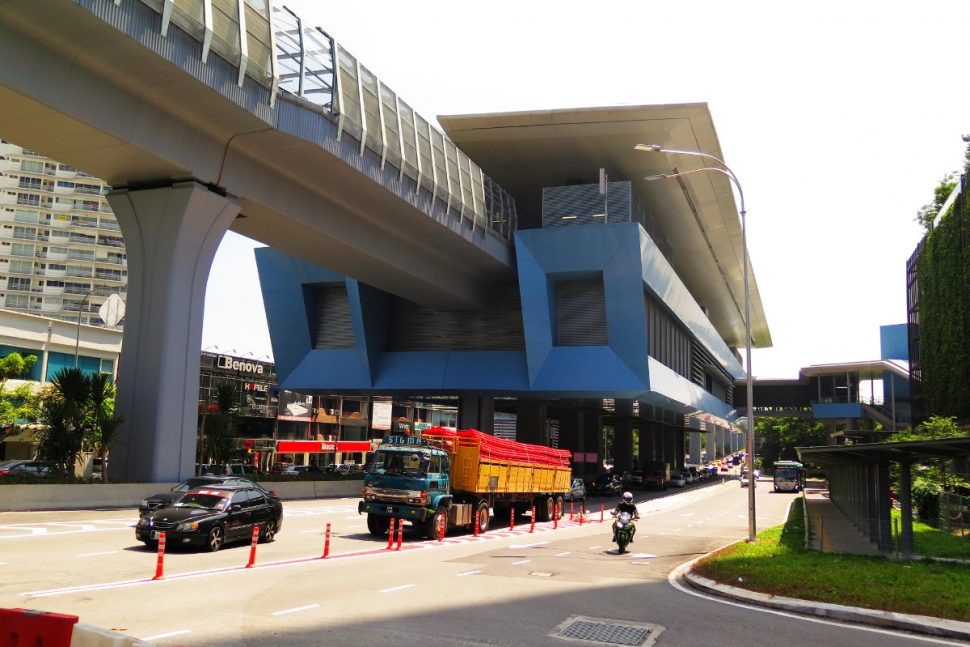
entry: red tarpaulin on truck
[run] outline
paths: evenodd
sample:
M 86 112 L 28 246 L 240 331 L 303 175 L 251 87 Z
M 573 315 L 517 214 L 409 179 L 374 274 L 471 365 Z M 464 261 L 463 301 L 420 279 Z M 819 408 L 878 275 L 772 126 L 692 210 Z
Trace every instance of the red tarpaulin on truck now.
M 439 439 L 453 449 L 455 442 L 477 444 L 480 448 L 482 458 L 503 461 L 524 462 L 569 468 L 572 451 L 504 439 L 472 429 L 457 431 L 441 427 L 431 427 L 423 430 L 422 436 Z

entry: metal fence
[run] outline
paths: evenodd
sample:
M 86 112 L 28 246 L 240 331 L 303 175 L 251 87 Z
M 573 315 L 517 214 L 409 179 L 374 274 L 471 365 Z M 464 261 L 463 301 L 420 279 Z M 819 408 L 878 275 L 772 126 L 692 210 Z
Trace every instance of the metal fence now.
M 961 537 L 970 534 L 970 497 L 944 492 L 940 497 L 939 529 L 956 534 L 958 531 Z

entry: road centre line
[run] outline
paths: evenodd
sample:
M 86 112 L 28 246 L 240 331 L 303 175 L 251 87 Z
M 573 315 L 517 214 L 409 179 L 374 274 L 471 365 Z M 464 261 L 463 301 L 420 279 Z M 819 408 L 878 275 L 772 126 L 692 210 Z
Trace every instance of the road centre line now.
M 84 557 L 99 556 L 106 555 L 115 554 L 119 551 L 104 551 L 100 552 L 96 552 L 90 553 L 78 554 L 77 557 Z
M 527 559 L 523 560 L 521 560 L 514 562 L 512 562 L 512 565 L 520 565 L 529 563 L 533 560 Z
M 387 593 L 394 592 L 407 589 L 412 588 L 417 585 L 411 584 L 401 585 L 396 587 L 392 587 L 387 589 L 383 589 L 378 592 L 382 593 Z
M 478 574 L 482 572 L 480 569 L 476 569 L 478 570 L 467 571 L 456 575 L 457 577 L 461 577 L 466 576 Z
M 272 613 L 273 616 L 279 616 L 297 612 L 302 611 L 318 608 L 320 604 L 312 604 L 294 608 L 277 611 Z
M 555 557 L 564 557 L 569 555 L 570 553 L 570 551 L 565 551 L 567 552 L 562 552 L 555 555 Z
M 141 638 L 140 640 L 147 642 L 186 634 L 191 633 L 191 630 L 181 630 L 159 634 L 147 637 Z

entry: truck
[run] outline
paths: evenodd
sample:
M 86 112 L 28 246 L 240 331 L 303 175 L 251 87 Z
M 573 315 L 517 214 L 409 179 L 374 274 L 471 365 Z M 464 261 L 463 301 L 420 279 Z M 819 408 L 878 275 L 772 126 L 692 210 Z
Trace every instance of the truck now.
M 481 532 L 488 530 L 492 511 L 498 520 L 514 514 L 522 515 L 534 505 L 537 521 L 548 521 L 562 515 L 563 496 L 570 488 L 571 469 L 570 464 L 571 452 L 503 439 L 473 430 L 455 430 L 432 426 L 418 435 L 391 435 L 378 447 L 368 463 L 358 509 L 359 514 L 366 514 L 368 531 L 375 537 L 387 534 L 391 519 L 406 520 L 428 538 L 435 538 L 450 528 L 463 527 L 470 529 L 477 523 Z
M 665 490 L 671 478 L 670 466 L 668 463 L 660 461 L 646 461 L 643 465 L 643 487 L 648 487 L 660 490 Z

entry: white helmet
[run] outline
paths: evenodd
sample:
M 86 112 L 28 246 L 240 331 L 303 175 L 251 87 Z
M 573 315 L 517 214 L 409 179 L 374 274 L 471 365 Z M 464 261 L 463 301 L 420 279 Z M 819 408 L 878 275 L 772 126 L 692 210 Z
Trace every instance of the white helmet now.
M 631 492 L 627 491 L 623 493 L 622 497 L 625 502 L 632 502 L 633 498 L 633 496 Z

